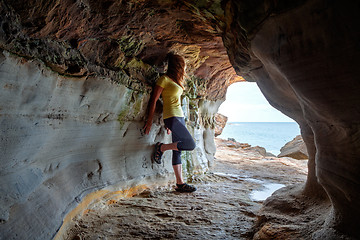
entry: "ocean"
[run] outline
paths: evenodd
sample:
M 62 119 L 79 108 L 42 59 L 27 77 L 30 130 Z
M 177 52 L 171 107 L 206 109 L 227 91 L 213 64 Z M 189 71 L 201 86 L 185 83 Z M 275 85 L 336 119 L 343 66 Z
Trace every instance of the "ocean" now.
M 259 146 L 264 147 L 267 151 L 276 155 L 280 154 L 280 149 L 288 142 L 290 141 L 298 135 L 300 135 L 300 130 L 298 124 L 294 122 L 228 122 L 223 130 L 222 134 L 217 137 L 219 138 L 226 139 L 230 138 L 234 138 L 238 142 L 243 143 L 247 143 L 253 146 Z

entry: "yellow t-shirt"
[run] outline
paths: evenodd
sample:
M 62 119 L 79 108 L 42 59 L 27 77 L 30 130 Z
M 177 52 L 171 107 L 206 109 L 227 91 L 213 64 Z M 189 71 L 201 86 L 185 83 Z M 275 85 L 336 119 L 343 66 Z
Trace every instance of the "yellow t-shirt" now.
M 160 86 L 160 87 L 164 88 L 161 95 L 162 95 L 163 101 L 163 117 L 164 119 L 172 117 L 184 117 L 183 112 L 181 106 L 181 102 L 180 97 L 183 92 L 183 90 L 181 86 L 180 86 L 167 76 L 163 75 L 157 80 L 156 85 Z

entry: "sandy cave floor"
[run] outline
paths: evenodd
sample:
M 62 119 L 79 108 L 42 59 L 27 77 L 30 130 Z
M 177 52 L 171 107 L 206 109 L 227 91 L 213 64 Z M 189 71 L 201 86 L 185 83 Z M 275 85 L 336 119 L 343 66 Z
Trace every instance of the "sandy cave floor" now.
M 257 214 L 261 207 L 262 200 L 266 198 L 275 188 L 305 182 L 307 171 L 307 161 L 288 158 L 264 157 L 254 151 L 226 147 L 226 140 L 216 139 L 217 149 L 215 165 L 209 172 L 201 176 L 195 176 L 192 182 L 198 189 L 195 193 L 177 193 L 171 186 L 148 190 L 137 196 L 123 199 L 110 205 L 102 203 L 93 206 L 86 214 L 74 218 L 64 239 L 249 239 L 252 235 L 251 229 L 256 220 Z

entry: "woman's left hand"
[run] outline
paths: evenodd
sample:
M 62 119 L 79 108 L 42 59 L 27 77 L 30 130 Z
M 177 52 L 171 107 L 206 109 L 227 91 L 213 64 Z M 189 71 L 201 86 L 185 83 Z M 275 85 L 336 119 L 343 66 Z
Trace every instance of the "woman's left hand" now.
M 171 135 L 171 130 L 169 128 L 165 127 L 167 131 L 168 136 L 170 133 Z

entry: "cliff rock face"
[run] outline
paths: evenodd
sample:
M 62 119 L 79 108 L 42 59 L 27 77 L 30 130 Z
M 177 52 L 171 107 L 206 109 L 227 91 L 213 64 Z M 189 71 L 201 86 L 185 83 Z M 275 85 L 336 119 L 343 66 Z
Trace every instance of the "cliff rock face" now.
M 231 83 L 244 80 L 256 81 L 265 96 L 273 106 L 298 122 L 309 153 L 309 170 L 306 186 L 291 195 L 309 205 L 314 199 L 328 211 L 324 211 L 325 225 L 315 224 L 311 230 L 314 238 L 322 239 L 342 233 L 355 237 L 360 236 L 355 216 L 359 216 L 359 142 L 360 88 L 357 71 L 359 55 L 357 26 L 359 6 L 355 1 L 280 1 L 144 1 L 86 0 L 42 1 L 2 0 L 0 4 L 0 117 L 1 143 L 0 197 L 1 239 L 48 239 L 60 235 L 71 217 L 84 211 L 89 203 L 99 198 L 111 200 L 124 196 L 129 196 L 151 185 L 166 182 L 171 178 L 170 154 L 165 154 L 164 165 L 153 165 L 149 158 L 155 141 L 170 141 L 162 128 L 161 107 L 159 103 L 151 134 L 144 137 L 141 132 L 152 85 L 165 68 L 164 58 L 168 50 L 184 55 L 187 65 L 187 88 L 182 100 L 187 124 L 197 143 L 196 151 L 184 153 L 185 175 L 205 171 L 212 163 L 215 150 L 214 137 L 214 116 L 226 93 L 226 89 Z M 283 199 L 287 192 L 282 190 L 283 195 L 279 194 L 264 204 L 264 216 L 258 224 L 259 236 L 265 236 L 268 229 L 272 209 L 282 209 L 277 198 Z

